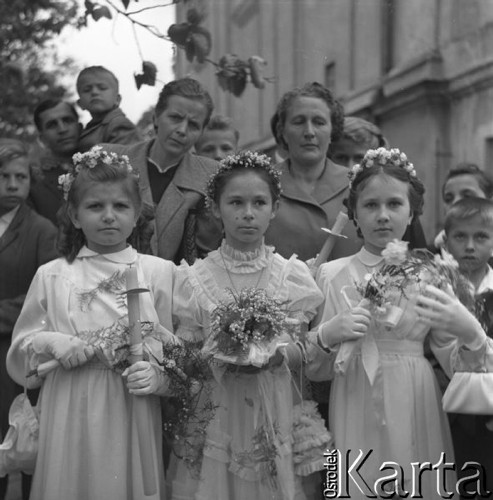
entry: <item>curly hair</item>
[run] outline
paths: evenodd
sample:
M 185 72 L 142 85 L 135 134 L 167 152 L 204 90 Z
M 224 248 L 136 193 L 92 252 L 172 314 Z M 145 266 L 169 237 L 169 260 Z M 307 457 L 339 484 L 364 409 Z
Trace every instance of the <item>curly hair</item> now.
M 59 228 L 57 248 L 61 255 L 65 257 L 68 262 L 73 262 L 81 248 L 86 244 L 86 238 L 82 230 L 74 226 L 70 217 L 70 213 L 77 209 L 85 193 L 90 186 L 96 184 L 121 182 L 132 201 L 135 209 L 139 216 L 136 226 L 127 240 L 130 244 L 138 243 L 136 250 L 148 254 L 148 241 L 150 237 L 150 221 L 153 217 L 148 207 L 143 210 L 138 178 L 136 174 L 116 162 L 93 168 L 81 168 L 75 177 L 70 187 L 66 201 L 59 210 L 57 214 Z
M 276 143 L 288 150 L 288 146 L 284 140 L 283 135 L 287 114 L 295 99 L 299 97 L 313 97 L 318 98 L 325 102 L 330 111 L 330 116 L 332 128 L 331 137 L 331 141 L 337 141 L 340 137 L 343 131 L 344 125 L 344 109 L 341 103 L 337 100 L 329 89 L 317 82 L 311 82 L 287 92 L 281 98 L 277 106 L 276 111 L 272 118 L 270 123 L 275 137 Z

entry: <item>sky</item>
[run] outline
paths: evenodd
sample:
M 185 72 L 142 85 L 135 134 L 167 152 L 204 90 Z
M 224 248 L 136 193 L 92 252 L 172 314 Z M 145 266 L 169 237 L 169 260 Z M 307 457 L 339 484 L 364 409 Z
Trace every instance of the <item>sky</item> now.
M 80 30 L 67 30 L 63 32 L 57 43 L 58 52 L 61 57 L 71 56 L 80 68 L 93 65 L 103 65 L 114 73 L 119 80 L 122 99 L 121 107 L 125 114 L 135 123 L 145 111 L 156 104 L 159 92 L 164 84 L 173 79 L 172 65 L 174 48 L 171 42 L 157 38 L 141 27 L 135 28 L 144 60 L 152 61 L 158 67 L 157 80 L 155 87 L 144 85 L 138 91 L 135 84 L 134 73 L 140 73 L 142 69 L 142 59 L 133 33 L 132 24 L 122 15 L 110 19 L 102 18 L 96 22 L 92 18 L 88 18 L 88 27 Z M 161 33 L 166 34 L 169 25 L 174 23 L 175 15 L 174 5 L 150 10 L 138 15 L 139 20 L 158 27 Z M 148 0 L 144 2 L 131 2 L 128 11 L 158 3 L 163 4 L 162 0 Z M 79 111 L 84 124 L 90 119 L 87 112 Z M 65 83 L 75 93 L 75 81 Z M 115 5 L 122 6 L 121 2 L 115 2 Z M 101 5 L 105 4 L 104 0 L 100 0 Z

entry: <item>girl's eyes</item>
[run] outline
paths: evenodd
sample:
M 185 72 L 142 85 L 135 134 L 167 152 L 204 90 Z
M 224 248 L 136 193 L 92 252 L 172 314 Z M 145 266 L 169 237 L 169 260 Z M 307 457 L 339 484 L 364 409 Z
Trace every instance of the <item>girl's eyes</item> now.
M 85 207 L 88 209 L 93 210 L 97 210 L 102 208 L 104 204 L 97 202 L 93 202 L 95 203 L 90 203 Z M 113 206 L 115 209 L 122 210 L 130 208 L 130 205 L 126 203 L 120 202 L 122 203 L 115 203 Z
M 229 201 L 230 204 L 236 206 L 242 205 L 244 202 L 241 200 L 237 199 L 233 199 Z M 263 206 L 267 204 L 267 201 L 263 199 L 258 199 L 260 200 L 255 200 L 253 203 L 257 206 Z
M 387 203 L 390 208 L 397 208 L 402 206 L 403 204 L 404 203 L 400 200 L 392 200 L 388 202 Z M 374 201 L 371 201 L 367 202 L 363 205 L 364 207 L 373 209 L 378 207 L 378 203 Z

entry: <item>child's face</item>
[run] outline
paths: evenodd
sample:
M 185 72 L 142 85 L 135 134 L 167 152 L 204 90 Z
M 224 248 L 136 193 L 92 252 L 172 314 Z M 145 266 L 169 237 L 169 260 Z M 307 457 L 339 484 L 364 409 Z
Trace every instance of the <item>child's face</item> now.
M 350 168 L 356 164 L 360 164 L 363 159 L 366 152 L 369 148 L 367 144 L 360 144 L 348 138 L 344 138 L 337 142 L 337 144 L 332 144 L 330 147 L 330 156 L 333 162 L 340 165 Z
M 493 225 L 484 223 L 479 215 L 477 215 L 468 219 L 454 223 L 447 235 L 446 244 L 448 250 L 458 262 L 461 270 L 466 273 L 475 272 L 486 266 L 489 259 L 492 255 L 493 249 Z
M 113 253 L 125 249 L 127 239 L 132 232 L 138 217 L 133 201 L 127 191 L 124 180 L 119 182 L 91 183 L 83 192 L 78 206 L 70 210 L 70 217 L 75 227 L 82 230 L 86 238 L 88 248 L 100 254 Z
M 155 125 L 157 129 L 157 137 L 156 142 L 158 146 L 167 158 L 171 161 L 179 161 L 194 145 L 200 137 L 202 133 L 207 115 L 207 108 L 203 102 L 195 99 L 190 99 L 182 96 L 172 95 L 169 99 L 166 107 L 159 116 L 155 117 Z
M 27 158 L 15 158 L 4 164 L 0 169 L 0 215 L 7 213 L 15 208 L 28 198 L 30 186 L 30 176 L 29 163 Z
M 220 161 L 230 155 L 235 153 L 237 145 L 234 131 L 229 129 L 221 130 L 209 130 L 205 129 L 199 140 L 195 146 L 196 154 L 207 157 Z
M 378 256 L 388 243 L 394 239 L 400 240 L 412 218 L 409 200 L 409 184 L 381 173 L 369 179 L 367 185 L 358 193 L 355 212 L 355 219 L 363 235 L 365 249 Z
M 469 174 L 462 174 L 464 175 L 459 175 L 448 180 L 445 185 L 443 191 L 443 200 L 445 211 L 448 211 L 455 202 L 467 197 L 473 197 L 486 198 L 486 195 L 480 186 L 476 176 Z
M 77 89 L 79 96 L 78 104 L 81 108 L 90 112 L 92 117 L 100 117 L 120 105 L 121 98 L 118 93 L 117 86 L 114 80 L 110 75 L 103 72 L 95 72 L 82 75 L 78 82 Z
M 214 203 L 212 208 L 214 215 L 222 220 L 226 242 L 232 247 L 242 251 L 253 251 L 261 245 L 264 234 L 275 215 L 278 204 L 273 204 L 271 193 L 267 182 L 254 172 L 247 171 L 243 173 L 237 173 L 227 181 L 220 195 L 218 205 Z
M 44 111 L 40 114 L 40 119 L 41 125 L 39 134 L 41 140 L 54 154 L 62 156 L 71 155 L 76 151 L 80 133 L 80 125 L 77 118 L 67 103 L 62 102 L 51 108 Z

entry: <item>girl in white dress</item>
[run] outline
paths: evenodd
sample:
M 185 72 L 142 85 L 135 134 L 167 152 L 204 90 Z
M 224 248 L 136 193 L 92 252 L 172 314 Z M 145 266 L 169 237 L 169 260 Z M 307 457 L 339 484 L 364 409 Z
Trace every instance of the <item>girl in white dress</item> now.
M 175 334 L 183 339 L 205 343 L 204 350 L 209 350 L 214 332 L 210 330 L 213 312 L 220 303 L 230 303 L 246 288 L 264 289 L 268 296 L 280 300 L 290 320 L 291 328 L 301 335 L 322 301 L 322 295 L 305 264 L 295 257 L 286 260 L 264 243 L 263 236 L 278 207 L 280 191 L 279 174 L 266 156 L 247 151 L 238 155 L 226 158 L 208 183 L 208 194 L 213 214 L 222 220 L 224 231 L 224 239 L 220 248 L 190 266 L 184 263 L 178 268 L 174 297 Z M 222 362 L 215 366 L 211 400 L 217 406 L 214 416 L 207 426 L 201 468 L 198 475 L 192 475 L 182 460 L 177 460 L 170 475 L 173 500 L 271 500 L 305 499 L 299 476 L 295 477 L 292 451 L 293 399 L 291 369 L 301 368 L 304 347 L 285 332 L 282 339 L 287 345 L 275 351 L 274 355 L 261 366 L 239 366 Z
M 171 329 L 172 287 L 175 267 L 172 263 L 153 256 L 139 254 L 127 242 L 136 225 L 141 208 L 138 179 L 132 172 L 128 158 L 106 153 L 96 146 L 89 153 L 74 155 L 75 170 L 61 179 L 66 199 L 65 214 L 59 246 L 62 257 L 41 267 L 34 278 L 15 329 L 7 360 L 8 372 L 17 383 L 41 388 L 39 404 L 40 416 L 39 448 L 31 491 L 31 500 L 132 500 L 145 498 L 164 499 L 164 479 L 161 445 L 162 428 L 159 396 L 167 385 L 157 362 L 161 357 L 163 341 L 173 340 Z M 130 265 L 137 269 L 138 287 L 149 289 L 140 298 L 144 356 L 152 360 L 152 365 L 141 360 L 129 368 L 129 336 L 125 273 Z M 138 407 L 141 426 L 150 434 L 151 448 L 140 449 L 136 414 Z M 28 369 L 34 370 L 35 375 L 25 378 Z M 144 472 L 143 462 L 153 469 Z M 47 373 L 43 370 L 50 365 L 53 369 Z M 46 363 L 54 358 L 58 363 Z
M 449 376 L 454 368 L 454 360 L 469 348 L 468 355 L 479 360 L 487 347 L 485 334 L 477 321 L 455 296 L 448 299 L 450 308 L 439 327 L 439 322 L 431 323 L 422 304 L 429 306 L 447 295 L 431 286 L 427 290 L 430 297 L 417 296 L 418 291 L 408 290 L 401 298 L 402 316 L 394 326 L 377 318 L 367 299 L 360 300 L 355 292 L 355 283 L 364 283 L 365 276 L 379 269 L 383 262 L 382 250 L 394 239 L 400 240 L 413 216 L 422 213 L 424 188 L 412 165 L 400 151 L 381 148 L 367 152 L 362 162 L 350 170 L 350 189 L 347 205 L 349 218 L 353 220 L 364 242 L 363 248 L 355 255 L 326 263 L 319 268 L 316 281 L 327 296 L 317 318 L 318 328 L 309 334 L 307 376 L 314 380 L 332 380 L 329 410 L 329 420 L 336 448 L 341 454 L 340 491 L 354 499 L 367 498 L 372 495 L 385 495 L 387 490 L 420 494 L 428 500 L 442 498 L 441 482 L 437 480 L 438 470 L 434 469 L 413 476 L 413 464 L 439 464 L 443 452 L 444 462 L 453 463 L 453 453 L 448 422 L 441 406 L 441 396 L 431 366 L 423 355 L 423 341 L 429 334 L 431 348 Z M 393 474 L 391 466 L 383 470 L 385 462 L 398 464 L 399 472 L 384 485 L 377 481 Z M 448 469 L 446 476 L 448 491 L 455 491 L 455 473 Z M 359 473 L 346 474 L 347 470 L 355 463 Z

